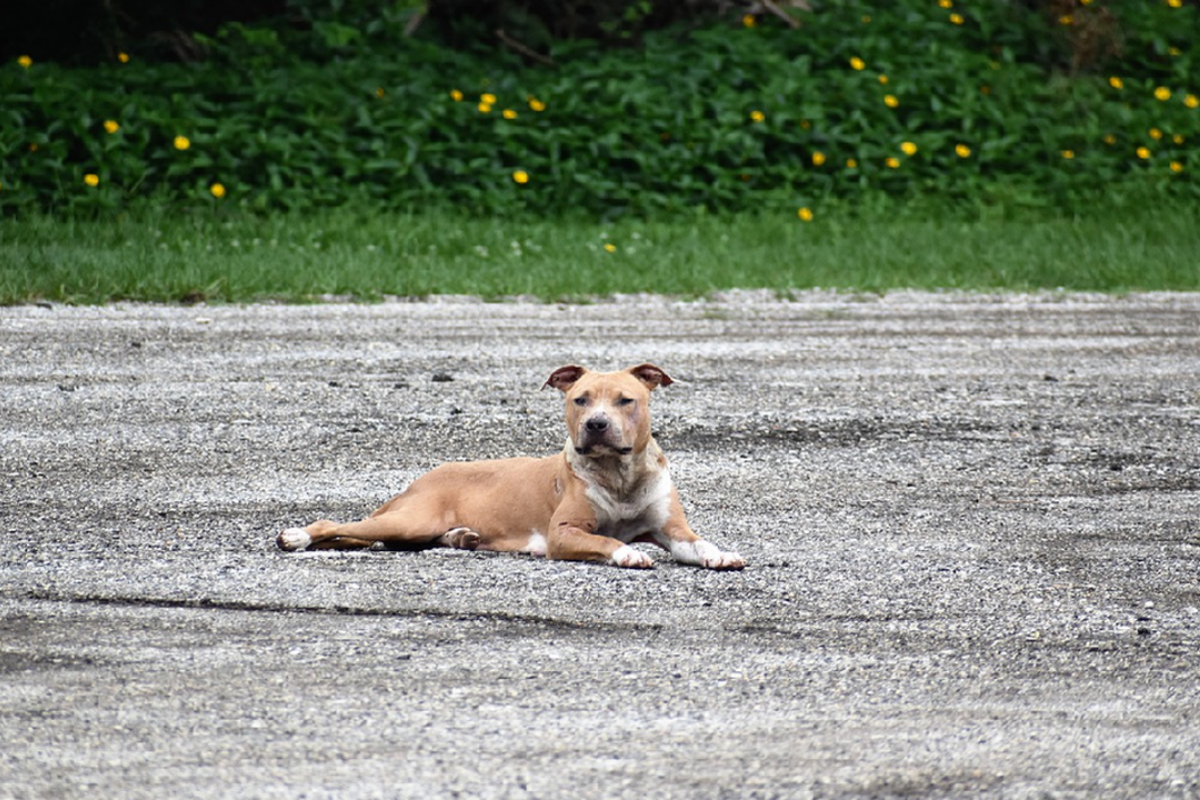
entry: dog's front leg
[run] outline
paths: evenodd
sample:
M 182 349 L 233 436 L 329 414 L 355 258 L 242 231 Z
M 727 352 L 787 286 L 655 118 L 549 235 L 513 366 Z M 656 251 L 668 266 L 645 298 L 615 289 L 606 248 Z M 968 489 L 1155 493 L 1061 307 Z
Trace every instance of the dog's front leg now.
M 546 555 L 548 559 L 602 562 L 629 568 L 653 568 L 654 562 L 648 555 L 612 537 L 596 534 L 598 522 L 595 512 L 583 492 L 568 489 L 563 495 L 551 518 L 547 538 Z
M 653 560 L 646 554 L 610 537 L 591 533 L 577 526 L 566 523 L 557 527 L 547 539 L 547 557 L 551 559 L 585 561 L 597 561 L 629 568 L 653 568 Z
M 653 535 L 654 542 L 670 553 L 680 563 L 720 570 L 739 570 L 745 568 L 746 562 L 738 553 L 720 550 L 717 546 L 694 533 L 687 522 L 685 513 L 677 493 L 673 489 L 668 519 L 661 530 Z

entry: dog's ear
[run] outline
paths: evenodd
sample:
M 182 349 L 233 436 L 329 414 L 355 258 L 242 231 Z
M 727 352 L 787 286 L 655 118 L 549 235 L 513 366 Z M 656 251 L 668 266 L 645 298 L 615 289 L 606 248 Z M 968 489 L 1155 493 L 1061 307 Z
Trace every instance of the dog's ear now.
M 542 387 L 543 389 L 549 386 L 559 390 L 565 392 L 588 371 L 584 367 L 572 365 L 561 367 L 553 372 Z
M 673 379 L 657 366 L 647 363 L 628 369 L 627 371 L 646 385 L 649 389 L 653 390 L 659 386 L 666 386 L 674 383 Z

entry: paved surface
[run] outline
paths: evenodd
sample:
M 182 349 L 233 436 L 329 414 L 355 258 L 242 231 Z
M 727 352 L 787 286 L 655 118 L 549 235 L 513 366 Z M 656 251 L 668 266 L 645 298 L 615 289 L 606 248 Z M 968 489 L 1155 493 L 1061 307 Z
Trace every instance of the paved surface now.
M 584 306 L 444 301 L 367 306 L 0 308 L 0 798 L 647 798 L 1200 798 L 1200 296 L 811 295 L 783 303 L 746 293 L 691 304 L 642 297 Z M 537 388 L 563 362 L 613 368 L 652 359 L 680 381 L 656 394 L 655 425 L 697 529 L 751 561 L 742 574 L 713 574 L 665 562 L 647 572 L 467 552 L 283 554 L 271 542 L 277 529 L 321 516 L 360 517 L 440 459 L 555 452 L 564 438 L 559 395 Z

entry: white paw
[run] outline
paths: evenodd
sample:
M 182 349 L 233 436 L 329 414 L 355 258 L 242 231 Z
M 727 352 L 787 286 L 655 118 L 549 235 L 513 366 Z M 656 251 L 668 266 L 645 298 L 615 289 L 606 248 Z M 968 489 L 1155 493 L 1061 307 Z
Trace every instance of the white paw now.
M 614 565 L 627 568 L 634 568 L 645 569 L 652 568 L 654 564 L 653 560 L 645 553 L 633 548 L 628 545 L 622 545 L 612 554 L 611 561 Z
M 716 551 L 705 555 L 701 563 L 704 568 L 719 570 L 738 570 L 743 569 L 746 565 L 745 559 L 735 552 L 714 550 Z
M 281 532 L 277 537 L 276 542 L 279 548 L 286 551 L 298 551 L 306 549 L 312 542 L 312 538 L 310 534 L 302 528 L 289 528 Z
M 722 551 L 715 545 L 705 540 L 698 540 L 690 542 L 674 542 L 670 544 L 670 549 L 675 558 L 682 563 L 696 565 L 709 569 L 726 570 L 737 570 L 745 567 L 745 561 L 738 553 Z

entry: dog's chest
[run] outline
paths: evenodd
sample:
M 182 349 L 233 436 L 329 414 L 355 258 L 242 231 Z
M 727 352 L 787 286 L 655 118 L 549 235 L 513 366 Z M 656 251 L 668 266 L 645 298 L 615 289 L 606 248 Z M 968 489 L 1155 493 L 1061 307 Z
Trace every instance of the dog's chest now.
M 617 490 L 596 482 L 588 482 L 586 492 L 597 519 L 597 533 L 628 542 L 645 533 L 660 530 L 668 519 L 671 491 L 671 480 L 667 471 L 663 470 L 648 479 L 625 491 Z

